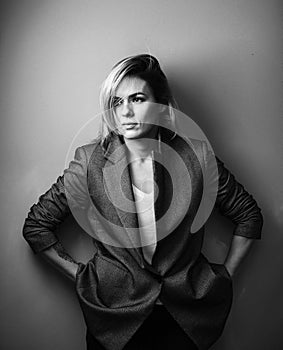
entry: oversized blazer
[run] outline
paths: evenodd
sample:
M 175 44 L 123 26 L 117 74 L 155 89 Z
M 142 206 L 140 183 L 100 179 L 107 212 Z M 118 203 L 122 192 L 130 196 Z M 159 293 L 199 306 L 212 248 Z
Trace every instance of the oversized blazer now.
M 121 350 L 149 315 L 158 298 L 182 328 L 200 349 L 208 349 L 218 338 L 222 332 L 231 307 L 233 290 L 231 278 L 224 265 L 210 262 L 201 252 L 204 230 L 202 225 L 195 234 L 191 232 L 191 227 L 202 200 L 204 184 L 204 172 L 209 166 L 209 152 L 205 142 L 196 140 L 186 140 L 179 136 L 172 137 L 172 133 L 162 128 L 158 150 L 153 151 L 153 164 L 156 198 L 154 205 L 156 218 L 157 246 L 151 264 L 146 263 L 139 243 L 138 224 L 130 173 L 123 138 L 112 133 L 104 144 L 98 141 L 78 148 L 74 159 L 64 173 L 50 189 L 40 197 L 38 203 L 32 206 L 24 225 L 23 232 L 25 238 L 35 252 L 39 252 L 55 244 L 59 240 L 54 230 L 65 218 L 67 214 L 72 214 L 82 226 L 94 238 L 94 255 L 86 264 L 80 263 L 76 278 L 76 292 L 88 329 L 107 350 Z M 212 182 L 218 181 L 216 200 L 215 204 L 223 215 L 227 216 L 235 225 L 234 234 L 252 238 L 260 238 L 262 225 L 262 215 L 254 199 L 224 166 L 217 158 L 218 175 L 210 176 Z M 179 155 L 178 162 L 184 163 L 188 176 L 183 173 L 170 155 L 169 148 Z

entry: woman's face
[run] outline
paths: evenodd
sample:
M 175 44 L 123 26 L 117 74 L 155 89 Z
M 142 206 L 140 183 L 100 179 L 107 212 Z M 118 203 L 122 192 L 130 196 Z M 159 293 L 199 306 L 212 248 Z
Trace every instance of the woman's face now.
M 153 95 L 147 83 L 143 80 L 137 77 L 125 77 L 118 86 L 114 99 L 114 108 L 116 124 L 120 132 L 125 138 L 134 139 L 145 137 L 150 137 L 154 136 L 157 129 L 157 125 L 159 116 L 157 105 Z

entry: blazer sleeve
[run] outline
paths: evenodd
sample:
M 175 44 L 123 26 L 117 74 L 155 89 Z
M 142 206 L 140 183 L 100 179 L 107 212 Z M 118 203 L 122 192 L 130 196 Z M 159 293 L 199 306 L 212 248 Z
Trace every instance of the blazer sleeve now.
M 236 225 L 233 233 L 236 235 L 242 236 L 253 239 L 260 239 L 263 223 L 263 219 L 261 211 L 252 195 L 247 192 L 243 185 L 238 182 L 233 174 L 227 169 L 222 161 L 217 157 L 213 158 L 214 156 L 211 151 L 208 151 L 205 141 L 203 144 L 203 151 L 205 155 L 205 162 L 210 184 L 215 184 L 215 181 L 219 182 L 216 187 L 217 189 L 215 205 L 219 210 L 221 214 L 228 218 Z M 212 164 L 216 159 L 217 171 L 213 168 Z
M 71 212 L 69 204 L 75 201 L 78 206 L 83 206 L 86 196 L 86 156 L 83 146 L 76 149 L 75 153 L 74 160 L 70 162 L 69 168 L 65 170 L 63 175 L 58 177 L 57 181 L 55 182 L 47 192 L 40 196 L 38 202 L 32 206 L 25 220 L 23 228 L 23 235 L 35 254 L 46 249 L 55 244 L 59 240 L 55 232 L 55 231 Z

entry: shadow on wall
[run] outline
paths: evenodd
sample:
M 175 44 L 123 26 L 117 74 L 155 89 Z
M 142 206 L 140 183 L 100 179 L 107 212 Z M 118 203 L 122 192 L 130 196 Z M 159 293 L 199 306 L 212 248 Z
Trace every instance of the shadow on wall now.
M 281 350 L 283 342 L 282 326 L 283 308 L 283 303 L 282 299 L 283 291 L 283 282 L 281 277 L 283 273 L 282 238 L 282 225 L 277 224 L 273 214 L 267 209 L 263 207 L 262 209 L 264 216 L 264 226 L 262 240 L 255 242 L 250 253 L 243 263 L 233 281 L 234 287 L 234 296 L 232 310 L 225 327 L 223 335 L 211 350 L 246 350 L 250 349 L 250 344 L 254 344 L 254 348 L 263 350 L 264 349 Z M 213 232 L 209 232 L 209 237 L 212 233 Z
M 239 121 L 229 117 L 225 119 L 225 106 L 211 100 L 209 88 L 198 79 L 196 72 L 192 73 L 186 84 L 180 73 L 174 71 L 174 78 L 169 81 L 180 109 L 196 122 L 202 129 L 210 141 L 217 155 L 219 149 L 220 156 L 226 165 L 244 186 L 256 199 L 264 217 L 264 225 L 261 240 L 255 242 L 250 253 L 243 263 L 234 279 L 234 293 L 233 306 L 222 336 L 211 350 L 250 350 L 250 344 L 254 344 L 255 348 L 278 350 L 282 349 L 283 343 L 282 325 L 283 315 L 283 279 L 278 277 L 283 275 L 282 234 L 282 222 L 275 211 L 276 209 L 270 205 L 272 192 L 269 192 L 262 181 L 265 176 L 272 181 L 272 177 L 264 168 L 260 177 L 252 166 L 258 162 L 257 167 L 260 168 L 264 161 L 257 159 L 251 159 L 253 151 L 245 152 L 240 147 L 235 149 L 229 144 L 230 140 L 240 144 L 235 135 L 235 131 L 240 128 L 236 126 Z M 234 225 L 214 211 L 206 225 L 206 233 L 203 251 L 209 260 L 222 263 L 227 253 Z M 277 163 L 275 160 L 271 173 L 276 172 Z M 260 157 L 261 149 L 257 149 L 257 156 Z M 259 145 L 263 149 L 265 145 Z
M 263 239 L 255 243 L 251 252 L 244 262 L 234 280 L 234 298 L 232 310 L 229 316 L 223 335 L 211 350 L 250 350 L 250 344 L 256 344 L 258 349 L 264 349 L 281 350 L 283 342 L 282 325 L 279 321 L 283 316 L 283 304 L 282 300 L 283 288 L 283 282 L 277 277 L 282 275 L 283 271 L 282 239 L 280 235 L 280 225 L 274 213 L 268 207 L 266 194 L 262 192 L 260 181 L 251 181 L 253 174 L 249 166 L 250 162 L 247 154 L 241 154 L 233 153 L 228 161 L 233 164 L 239 174 L 245 174 L 240 178 L 247 179 L 250 184 L 247 188 L 252 193 L 259 193 L 255 197 L 262 209 L 264 220 Z M 227 130 L 226 137 L 221 133 L 220 141 L 217 143 L 218 149 L 225 138 L 229 140 L 229 132 L 234 129 L 230 118 L 223 120 L 223 110 L 219 111 L 219 104 L 207 103 L 209 92 L 199 82 L 197 78 L 190 80 L 187 85 L 182 79 L 180 83 L 176 78 L 169 82 L 182 111 L 187 114 L 199 124 L 213 144 L 222 130 Z M 217 212 L 213 212 L 206 226 L 206 234 L 203 251 L 210 261 L 222 263 L 228 250 L 233 228 L 233 224 L 225 218 L 221 217 Z M 94 250 L 91 238 L 81 229 L 73 218 L 69 217 L 60 227 L 58 234 L 68 252 L 79 261 L 86 262 L 92 257 Z M 40 263 L 40 268 L 44 269 L 45 274 L 49 268 Z M 67 282 L 62 282 L 58 273 L 58 283 L 64 283 L 68 289 Z

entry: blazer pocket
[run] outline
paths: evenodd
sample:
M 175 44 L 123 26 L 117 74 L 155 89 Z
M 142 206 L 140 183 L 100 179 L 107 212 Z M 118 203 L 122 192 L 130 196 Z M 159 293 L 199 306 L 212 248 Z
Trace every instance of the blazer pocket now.
M 215 274 L 219 274 L 223 276 L 223 277 L 227 279 L 232 283 L 232 278 L 225 265 L 224 264 L 214 263 L 209 262 L 209 263 Z
M 198 259 L 192 271 L 192 282 L 194 287 L 195 295 L 195 299 L 201 299 L 206 300 L 207 303 L 220 303 L 224 301 L 224 299 L 230 299 L 232 296 L 232 280 L 223 264 L 212 263 L 208 261 L 206 257 L 201 254 Z
M 229 272 L 225 265 L 226 264 L 221 264 L 221 265 L 223 269 L 226 274 L 226 275 L 231 281 L 232 283 L 232 280 L 233 282 L 232 277 Z

